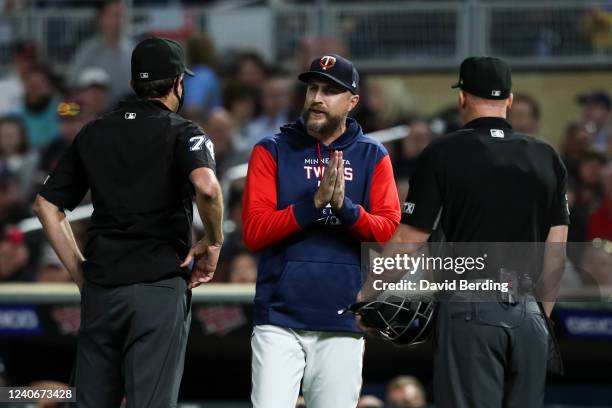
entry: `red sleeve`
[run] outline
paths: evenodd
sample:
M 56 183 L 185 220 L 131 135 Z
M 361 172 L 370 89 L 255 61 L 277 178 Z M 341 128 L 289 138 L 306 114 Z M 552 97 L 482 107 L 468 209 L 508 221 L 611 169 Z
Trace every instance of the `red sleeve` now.
M 249 163 L 245 189 L 243 199 L 242 222 L 242 233 L 244 242 L 247 248 L 252 251 L 258 251 L 298 231 L 300 227 L 292 211 L 292 205 L 282 210 L 277 210 L 277 192 L 276 183 L 277 169 L 276 162 L 269 151 L 258 145 L 253 150 Z
M 589 217 L 587 227 L 587 240 L 590 241 L 596 238 L 600 238 L 608 240 L 612 238 L 612 223 L 609 218 L 610 210 L 610 202 L 606 199 L 604 199 L 600 207 Z
M 367 212 L 362 206 L 358 205 L 359 211 L 359 215 L 356 222 L 351 226 L 351 230 L 361 241 L 368 242 L 376 242 L 383 243 L 389 240 L 394 233 L 400 221 L 401 216 L 400 211 L 400 206 L 397 189 L 395 182 L 390 158 L 387 154 L 376 166 L 372 180 L 370 194 L 370 212 Z

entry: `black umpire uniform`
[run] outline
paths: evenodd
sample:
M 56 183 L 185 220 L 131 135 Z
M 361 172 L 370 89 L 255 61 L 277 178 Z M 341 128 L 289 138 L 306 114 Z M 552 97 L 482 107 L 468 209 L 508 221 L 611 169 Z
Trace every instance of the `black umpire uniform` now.
M 432 237 L 441 234 L 448 243 L 466 242 L 475 243 L 544 242 L 552 226 L 569 224 L 566 194 L 566 171 L 559 157 L 550 145 L 529 136 L 515 133 L 505 119 L 498 117 L 480 117 L 468 123 L 461 129 L 433 141 L 420 156 L 415 174 L 411 179 L 402 222 L 422 230 L 435 231 Z M 434 373 L 435 402 L 437 407 L 468 408 L 515 407 L 540 407 L 543 402 L 550 338 L 547 321 L 533 295 L 526 294 L 508 303 L 496 297 L 491 300 L 474 298 L 475 294 L 457 291 L 448 299 L 439 302 L 435 336 Z M 509 67 L 502 60 L 491 58 L 470 58 L 462 62 L 458 87 L 470 94 L 487 99 L 507 99 L 511 91 L 511 76 Z
M 186 286 L 191 270 L 179 267 L 191 247 L 192 202 L 194 191 L 188 177 L 192 170 L 202 167 L 215 168 L 211 143 L 200 128 L 167 108 L 163 103 L 153 100 L 138 100 L 120 104 L 117 109 L 85 126 L 78 135 L 42 188 L 40 195 L 60 208 L 72 210 L 90 189 L 94 209 L 89 230 L 83 266 L 84 282 L 81 295 L 81 323 L 78 339 L 75 383 L 79 407 L 117 407 L 125 394 L 128 407 L 176 407 L 191 316 L 191 292 Z M 182 48 L 175 42 L 155 38 L 142 41 L 134 50 L 132 56 L 132 81 L 171 79 L 190 72 L 185 66 Z

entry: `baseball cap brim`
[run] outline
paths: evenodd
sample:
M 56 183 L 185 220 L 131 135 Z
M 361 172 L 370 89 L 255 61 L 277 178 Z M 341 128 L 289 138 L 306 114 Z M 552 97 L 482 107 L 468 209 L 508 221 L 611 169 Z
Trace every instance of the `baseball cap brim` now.
M 193 77 L 195 76 L 194 72 L 190 69 L 189 68 L 185 68 L 184 73 L 189 76 Z
M 588 103 L 594 101 L 594 98 L 592 93 L 585 93 L 578 95 L 576 98 L 577 103 L 582 104 Z
M 301 73 L 298 77 L 299 80 L 305 83 L 307 83 L 312 77 L 316 76 L 323 77 L 328 79 L 332 82 L 339 85 L 354 94 L 356 94 L 356 90 L 353 89 L 347 84 L 328 74 L 316 71 L 308 71 Z
M 460 88 L 461 84 L 458 82 L 456 83 L 452 85 L 451 84 L 451 88 L 456 89 L 456 88 Z
M 577 96 L 576 101 L 580 104 L 597 103 L 610 106 L 610 98 L 606 95 L 602 93 L 584 93 Z

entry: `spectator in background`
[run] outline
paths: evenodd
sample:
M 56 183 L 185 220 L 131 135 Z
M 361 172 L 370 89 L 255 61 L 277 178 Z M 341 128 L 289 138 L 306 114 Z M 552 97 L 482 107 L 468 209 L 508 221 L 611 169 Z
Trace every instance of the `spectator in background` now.
M 36 381 L 28 385 L 34 390 L 38 390 L 48 392 L 47 390 L 57 391 L 64 390 L 68 390 L 68 385 L 64 383 L 59 382 L 50 380 L 44 380 L 40 381 Z M 65 405 L 61 401 L 47 398 L 43 398 L 38 400 L 36 404 L 36 408 L 59 408 Z
M 399 141 L 399 148 L 397 152 L 394 168 L 396 171 L 396 177 L 400 179 L 409 179 L 416 167 L 416 162 L 421 152 L 425 149 L 432 139 L 432 132 L 429 124 L 427 120 L 423 118 L 417 118 L 410 123 L 408 135 Z
M 10 382 L 7 375 L 6 370 L 6 366 L 1 356 L 0 359 L 0 387 L 5 387 L 9 386 Z
M 18 181 L 18 194 L 22 197 L 29 197 L 32 190 L 32 183 L 34 172 L 38 163 L 38 156 L 37 152 L 30 149 L 26 134 L 26 130 L 22 120 L 16 116 L 0 118 L 0 164 L 17 177 Z
M 68 271 L 64 266 L 52 247 L 46 242 L 42 252 L 39 270 L 38 269 L 37 280 L 39 282 L 53 282 L 57 283 L 62 282 L 72 282 L 72 279 Z
M 600 200 L 602 197 L 601 178 L 601 174 L 606 162 L 604 155 L 596 150 L 591 149 L 583 153 L 577 164 L 577 174 L 576 178 L 570 181 L 573 199 L 573 204 L 570 208 L 570 223 L 571 227 L 568 232 L 568 241 L 573 242 L 584 242 L 587 237 L 587 229 L 589 218 L 599 205 Z M 575 261 L 580 261 L 580 254 L 576 254 L 572 253 L 571 255 Z
M 236 77 L 239 82 L 243 85 L 251 87 L 255 89 L 260 89 L 264 83 L 268 76 L 268 68 L 265 62 L 261 56 L 255 53 L 244 53 L 238 56 Z
M 453 105 L 442 109 L 433 116 L 430 122 L 430 126 L 434 134 L 441 135 L 448 133 L 453 132 L 461 128 L 464 124 L 457 107 Z
M 246 251 L 242 251 L 235 255 L 230 262 L 228 275 L 229 275 L 229 283 L 255 283 L 257 278 L 257 260 L 254 255 Z
M 219 264 L 213 282 L 225 282 L 229 280 L 228 274 L 232 260 L 238 254 L 246 251 L 241 232 L 242 228 L 242 209 L 243 205 L 242 200 L 244 185 L 242 179 L 240 182 L 236 181 L 230 186 L 227 204 L 228 210 L 225 214 L 224 227 L 224 232 L 225 238 L 219 259 Z
M 80 74 L 77 83 L 77 93 L 78 97 L 81 102 L 81 110 L 83 115 L 90 119 L 100 116 L 108 110 L 109 106 L 109 92 L 111 84 L 111 80 L 106 71 L 100 68 L 92 67 L 83 70 Z
M 100 3 L 97 14 L 100 33 L 82 44 L 77 50 L 69 67 L 68 78 L 74 80 L 78 79 L 81 72 L 88 68 L 96 67 L 104 70 L 111 79 L 109 91 L 110 103 L 114 104 L 119 98 L 131 92 L 129 83 L 131 74 L 130 65 L 133 46 L 132 41 L 124 36 L 123 31 L 125 10 L 121 0 L 105 0 Z
M 266 80 L 262 89 L 262 114 L 248 124 L 244 132 L 243 145 L 244 149 L 249 150 L 264 137 L 278 133 L 281 126 L 288 124 L 288 114 L 290 90 L 290 82 L 284 77 L 275 76 Z
M 258 93 L 255 88 L 249 87 L 236 82 L 228 85 L 225 91 L 225 107 L 231 118 L 233 126 L 233 135 L 241 138 L 247 124 L 254 118 L 258 108 Z
M 222 94 L 219 80 L 214 70 L 215 64 L 215 51 L 213 41 L 205 34 L 200 34 L 192 37 L 188 40 L 186 48 L 188 63 L 195 75 L 192 77 L 187 76 L 184 80 L 185 88 L 184 112 L 187 117 L 206 119 L 212 110 L 222 106 Z
M 242 215 L 243 199 L 245 179 L 239 179 L 232 182 L 229 189 L 230 191 L 228 201 L 228 220 L 231 224 L 231 228 L 229 227 L 226 229 L 230 232 L 227 236 L 223 246 L 229 250 L 233 250 L 235 253 L 246 248 L 242 239 Z
M 24 42 L 20 41 L 15 43 L 13 53 L 13 66 L 14 70 L 10 72 L 0 80 L 0 115 L 18 112 L 23 103 L 24 85 L 28 72 L 34 65 L 38 64 L 38 50 L 33 42 Z
M 214 148 L 217 176 L 222 178 L 226 170 L 234 166 L 248 162 L 248 154 L 245 152 L 238 152 L 234 147 L 234 140 L 232 119 L 228 112 L 222 108 L 217 108 L 212 111 L 202 126 L 206 134 L 213 143 Z
M 20 270 L 25 267 L 28 262 L 29 252 L 25 244 L 23 235 L 18 229 L 5 227 L 0 219 L 0 280 L 5 280 L 9 278 Z M 0 205 L 2 205 L 2 193 L 0 190 Z M 0 189 L 2 188 L 0 184 Z
M 594 149 L 589 149 L 584 153 L 579 162 L 578 167 L 578 177 L 575 190 L 577 200 L 583 203 L 588 203 L 591 209 L 598 205 L 603 196 L 602 177 L 602 172 L 607 162 L 605 155 Z
M 605 195 L 599 207 L 590 217 L 588 221 L 587 234 L 587 239 L 590 241 L 597 238 L 612 241 L 612 163 L 608 163 L 602 172 L 603 185 Z
M 583 120 L 588 131 L 594 135 L 593 145 L 599 150 L 606 151 L 608 140 L 612 131 L 612 126 L 611 122 L 612 118 L 610 114 L 611 104 L 610 96 L 607 92 L 600 90 L 580 94 L 577 99 L 578 103 L 582 106 L 582 112 Z
M 583 155 L 589 148 L 592 138 L 584 124 L 577 122 L 573 122 L 566 127 L 565 134 L 561 146 L 561 157 L 567 169 L 568 173 L 570 179 L 576 179 L 578 175 L 578 162 Z
M 394 163 L 395 176 L 400 202 L 403 202 L 408 192 L 410 178 L 414 172 L 419 155 L 432 140 L 432 132 L 428 121 L 423 118 L 417 118 L 410 123 L 409 128 L 409 133 L 397 143 L 394 149 L 390 150 L 395 152 L 393 159 Z
M 58 133 L 58 121 L 56 113 L 56 108 L 59 101 L 59 97 L 54 76 L 52 72 L 45 66 L 36 66 L 30 70 L 26 78 L 25 85 L 24 103 L 21 114 L 25 124 L 30 145 L 35 149 L 39 149 L 47 145 L 57 137 Z
M 540 107 L 537 101 L 530 94 L 518 94 L 514 95 L 514 101 L 507 113 L 509 122 L 515 131 L 533 136 L 537 136 L 539 131 L 540 111 Z
M 4 167 L 0 166 L 0 225 L 15 223 L 25 218 L 29 215 L 25 202 L 24 197 L 19 194 L 19 183 L 17 177 Z M 0 228 L 0 234 L 3 232 Z
M 372 395 L 365 395 L 360 397 L 356 408 L 384 408 L 384 402 L 378 398 Z
M 400 376 L 391 380 L 387 388 L 387 403 L 390 408 L 424 408 L 427 404 L 425 391 L 422 384 L 416 377 L 410 376 Z
M 608 2 L 607 8 L 599 4 L 589 9 L 579 20 L 579 26 L 582 32 L 590 37 L 593 48 L 600 54 L 608 54 L 612 52 L 612 11 L 609 0 Z
M 60 158 L 79 132 L 86 122 L 86 120 L 81 109 L 81 105 L 74 99 L 68 99 L 57 104 L 56 114 L 59 119 L 59 134 L 57 138 L 44 149 L 42 153 L 39 167 L 45 176 L 53 171 Z
M 612 243 L 605 240 L 597 239 L 587 246 L 582 262 L 582 267 L 580 270 L 582 283 L 587 286 L 607 286 L 612 284 Z
M 355 113 L 355 118 L 360 122 L 365 133 L 371 132 L 388 128 L 396 125 L 406 118 L 410 118 L 414 110 L 414 103 L 410 94 L 402 83 L 397 80 L 378 80 L 368 79 L 366 82 L 362 100 L 363 101 L 359 111 Z

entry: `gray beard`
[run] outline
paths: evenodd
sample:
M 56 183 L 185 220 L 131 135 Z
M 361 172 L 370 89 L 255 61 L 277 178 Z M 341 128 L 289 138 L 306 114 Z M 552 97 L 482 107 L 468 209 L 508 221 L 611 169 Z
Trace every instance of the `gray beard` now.
M 321 123 L 314 123 L 309 120 L 309 110 L 305 109 L 302 113 L 302 118 L 305 124 L 307 131 L 310 133 L 321 135 L 330 135 L 334 133 L 337 129 L 341 127 L 342 122 L 344 119 L 343 117 L 339 117 L 327 116 L 327 119 Z

